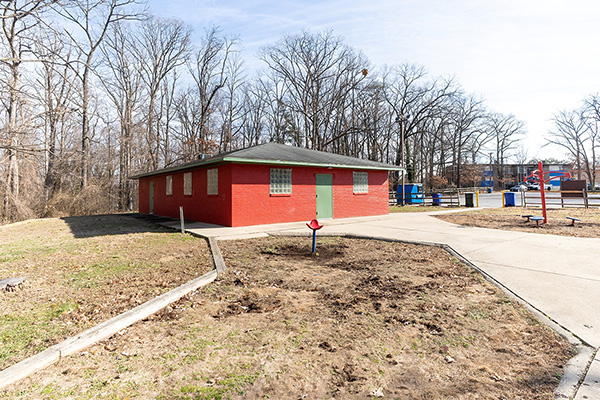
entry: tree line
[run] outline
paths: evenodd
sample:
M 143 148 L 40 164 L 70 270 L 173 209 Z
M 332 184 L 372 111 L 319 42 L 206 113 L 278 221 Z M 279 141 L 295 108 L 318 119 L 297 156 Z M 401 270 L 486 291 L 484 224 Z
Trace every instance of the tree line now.
M 593 187 L 598 182 L 598 169 L 600 165 L 600 94 L 594 94 L 584 98 L 579 106 L 573 109 L 562 110 L 553 116 L 554 129 L 547 134 L 546 143 L 558 146 L 567 152 L 574 163 L 574 169 L 577 179 L 585 178 Z
M 43 216 L 135 209 L 136 185 L 127 176 L 198 159 L 199 155 L 219 153 L 271 141 L 406 166 L 410 181 L 422 182 L 427 186 L 447 184 L 447 167 L 452 165 L 450 182 L 458 186 L 469 183 L 462 167 L 490 156 L 501 172 L 525 133 L 524 124 L 512 115 L 490 111 L 481 98 L 465 91 L 454 77 L 431 76 L 424 67 L 409 63 L 375 68 L 362 52 L 349 46 L 331 31 L 286 34 L 260 50 L 261 69 L 250 71 L 244 64 L 241 39 L 224 34 L 218 27 L 207 27 L 198 41 L 192 42 L 192 29 L 183 22 L 149 15 L 144 3 L 137 0 L 60 1 L 56 0 L 7 0 L 0 3 L 0 88 L 3 108 L 0 118 L 0 220 L 7 221 Z

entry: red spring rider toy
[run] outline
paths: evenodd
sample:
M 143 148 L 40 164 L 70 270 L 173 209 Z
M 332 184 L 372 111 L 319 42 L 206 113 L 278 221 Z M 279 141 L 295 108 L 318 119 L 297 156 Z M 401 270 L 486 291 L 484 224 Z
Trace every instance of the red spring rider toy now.
M 324 225 L 319 225 L 317 219 L 313 219 L 311 222 L 306 224 L 313 232 L 312 249 L 312 251 L 313 255 L 316 251 L 316 231 L 322 228 L 323 226 Z

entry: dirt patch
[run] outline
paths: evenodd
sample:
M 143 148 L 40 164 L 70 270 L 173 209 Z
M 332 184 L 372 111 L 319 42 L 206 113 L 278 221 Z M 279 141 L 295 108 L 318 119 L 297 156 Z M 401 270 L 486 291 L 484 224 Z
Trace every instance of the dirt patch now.
M 229 269 L 214 282 L 152 317 L 75 356 L 64 358 L 60 363 L 25 380 L 5 393 L 9 398 L 84 398 L 104 396 L 113 398 L 210 399 L 396 398 L 407 399 L 549 399 L 560 378 L 563 366 L 572 353 L 571 347 L 530 313 L 439 248 L 354 239 L 319 238 L 317 257 L 310 255 L 310 238 L 268 238 L 219 243 Z
M 528 222 L 522 215 L 529 215 L 542 216 L 542 210 L 538 208 L 518 208 L 503 208 L 476 210 L 463 213 L 437 215 L 436 217 L 445 221 L 461 225 L 497 229 L 577 237 L 600 238 L 600 209 L 547 209 L 548 223 L 539 226 L 533 221 Z M 573 224 L 565 217 L 572 217 L 580 219 Z
M 39 220 L 1 227 L 0 277 L 26 276 L 27 282 L 23 287 L 12 292 L 0 291 L 0 370 L 5 368 L 62 340 L 117 315 L 212 269 L 212 261 L 207 244 L 204 240 L 181 234 L 125 216 L 106 215 L 98 216 Z

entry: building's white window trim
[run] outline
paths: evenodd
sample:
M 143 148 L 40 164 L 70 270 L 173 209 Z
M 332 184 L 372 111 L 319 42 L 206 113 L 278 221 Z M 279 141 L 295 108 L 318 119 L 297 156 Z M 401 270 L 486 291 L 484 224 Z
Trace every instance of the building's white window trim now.
M 207 172 L 207 195 L 218 195 L 218 168 L 214 168 L 212 169 L 208 169 Z
M 172 187 L 172 175 L 167 175 L 166 178 L 166 195 L 168 195 L 169 196 L 173 194 Z
M 192 194 L 192 172 L 188 172 L 183 174 L 184 188 L 184 195 L 188 195 L 191 196 Z
M 353 193 L 368 193 L 368 173 L 366 172 L 358 172 L 354 171 L 353 174 Z
M 292 194 L 292 169 L 274 168 L 270 168 L 270 193 L 275 195 L 280 194 Z

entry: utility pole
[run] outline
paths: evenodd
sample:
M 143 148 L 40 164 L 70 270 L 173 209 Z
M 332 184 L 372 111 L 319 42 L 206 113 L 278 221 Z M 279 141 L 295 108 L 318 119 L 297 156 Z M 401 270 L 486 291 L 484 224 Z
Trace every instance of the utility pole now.
M 489 168 L 489 173 L 488 177 L 489 187 L 493 189 L 493 180 L 492 182 L 493 174 L 493 169 L 492 158 L 492 154 L 490 151 L 489 155 L 490 159 Z
M 397 116 L 395 121 L 400 124 L 401 136 L 401 156 L 402 160 L 401 165 L 402 169 L 401 174 L 402 198 L 401 206 L 405 206 L 405 187 L 404 183 L 405 171 L 405 136 L 406 124 L 410 116 L 408 115 L 405 116 L 401 114 L 401 115 Z

